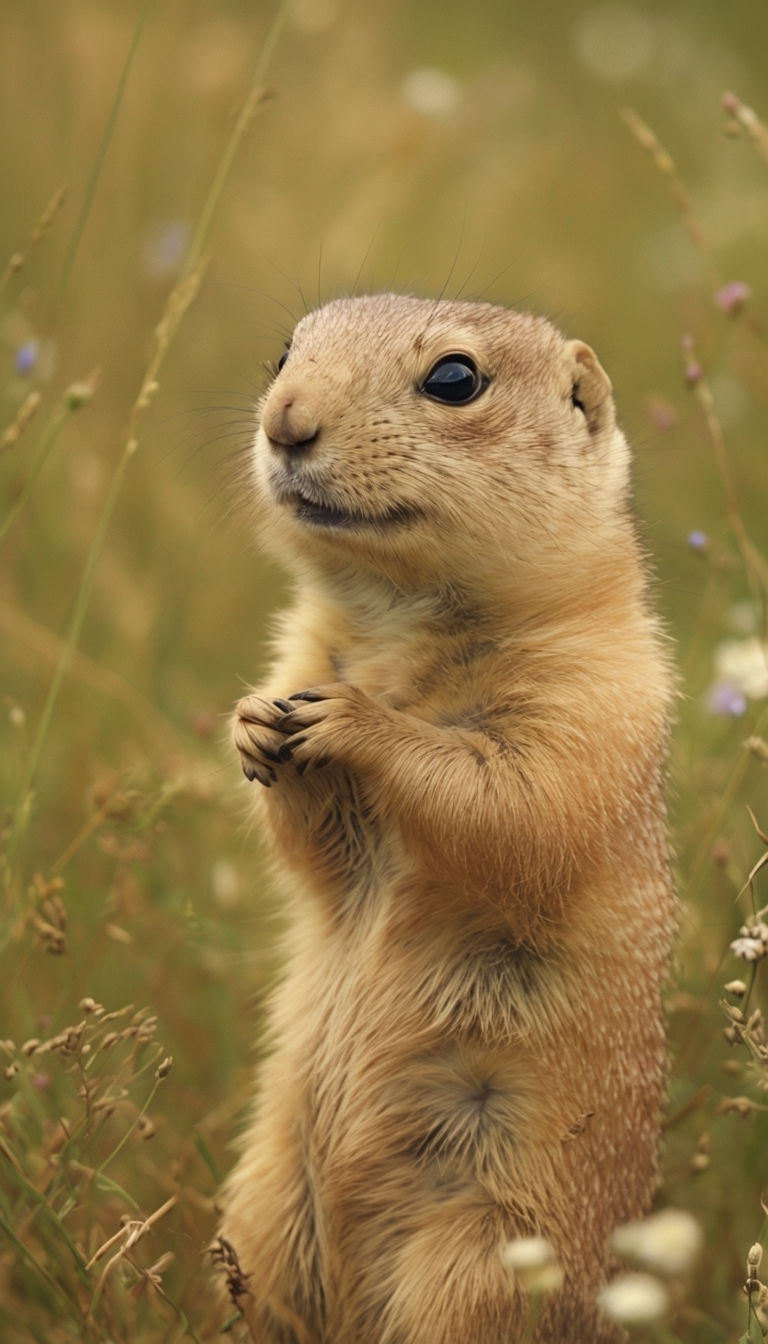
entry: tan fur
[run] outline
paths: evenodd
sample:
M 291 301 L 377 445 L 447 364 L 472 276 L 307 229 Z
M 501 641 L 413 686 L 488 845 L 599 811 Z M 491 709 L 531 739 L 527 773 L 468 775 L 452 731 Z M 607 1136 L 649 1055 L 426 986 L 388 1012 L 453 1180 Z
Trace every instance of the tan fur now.
M 269 682 L 239 704 L 233 736 L 265 810 L 283 891 L 294 912 L 284 977 L 271 1006 L 272 1053 L 262 1068 L 257 1112 L 227 1186 L 223 1230 L 249 1287 L 241 1302 L 255 1344 L 511 1344 L 522 1337 L 528 1303 L 499 1260 L 506 1239 L 535 1232 L 550 1239 L 566 1278 L 535 1329 L 536 1341 L 587 1344 L 616 1338 L 594 1306 L 609 1269 L 607 1241 L 613 1226 L 643 1213 L 653 1193 L 665 1051 L 661 996 L 674 919 L 666 856 L 662 778 L 671 690 L 667 659 L 646 599 L 645 565 L 628 511 L 628 449 L 616 425 L 608 380 L 588 346 L 566 340 L 544 320 L 485 305 L 383 296 L 334 301 L 298 324 L 287 361 L 261 403 L 253 479 L 262 541 L 298 576 L 294 604 L 282 618 Z M 421 384 L 440 356 L 471 355 L 489 385 L 467 405 L 445 405 L 426 396 Z M 309 517 L 300 500 L 346 514 L 346 524 Z M 316 697 L 283 702 L 310 687 Z

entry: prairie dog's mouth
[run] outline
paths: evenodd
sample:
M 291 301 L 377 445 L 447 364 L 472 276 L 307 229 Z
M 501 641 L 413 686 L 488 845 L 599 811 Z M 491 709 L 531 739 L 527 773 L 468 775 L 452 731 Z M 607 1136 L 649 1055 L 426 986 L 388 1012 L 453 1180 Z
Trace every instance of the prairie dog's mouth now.
M 311 496 L 295 489 L 277 490 L 276 495 L 278 503 L 290 508 L 297 521 L 316 527 L 340 529 L 365 529 L 390 527 L 409 524 L 422 512 L 415 506 L 397 502 L 382 511 L 347 509 L 329 501 L 318 493 Z
M 284 501 L 291 506 L 294 517 L 299 521 L 322 527 L 345 528 L 368 525 L 370 521 L 361 514 L 347 511 L 324 502 L 319 502 L 295 492 Z

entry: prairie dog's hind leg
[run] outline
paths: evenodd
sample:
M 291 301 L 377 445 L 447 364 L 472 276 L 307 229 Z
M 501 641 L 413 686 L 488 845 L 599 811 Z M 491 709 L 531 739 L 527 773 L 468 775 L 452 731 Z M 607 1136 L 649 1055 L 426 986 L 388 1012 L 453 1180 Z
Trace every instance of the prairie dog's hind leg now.
M 287 1111 L 276 1124 L 274 1117 L 269 1129 L 258 1118 L 240 1159 L 229 1179 L 229 1196 L 221 1235 L 225 1246 L 232 1249 L 241 1273 L 243 1291 L 238 1293 L 235 1305 L 241 1310 L 254 1344 L 318 1344 L 324 1337 L 321 1317 L 325 1295 L 316 1224 L 315 1203 L 310 1174 L 305 1163 L 300 1128 Z

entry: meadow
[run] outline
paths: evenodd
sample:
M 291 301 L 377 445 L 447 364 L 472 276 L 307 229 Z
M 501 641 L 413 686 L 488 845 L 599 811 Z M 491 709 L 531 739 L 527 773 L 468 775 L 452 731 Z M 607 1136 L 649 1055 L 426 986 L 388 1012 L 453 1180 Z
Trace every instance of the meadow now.
M 666 1344 L 730 1344 L 768 1332 L 760 1266 L 749 1248 L 768 1243 L 768 1052 L 762 1015 L 768 931 L 768 630 L 768 345 L 768 91 L 763 76 L 768 12 L 756 6 L 612 0 L 585 5 L 395 0 L 390 6 L 323 0 L 10 0 L 0 6 L 0 749 L 2 905 L 0 933 L 0 1338 L 8 1344 L 212 1340 L 227 1321 L 207 1289 L 218 1189 L 248 1108 L 259 1051 L 260 1008 L 275 971 L 276 910 L 226 724 L 232 704 L 263 667 L 270 614 L 279 607 L 285 579 L 255 552 L 245 474 L 255 403 L 297 317 L 333 294 L 382 288 L 483 298 L 547 314 L 595 347 L 613 379 L 620 417 L 635 451 L 636 509 L 657 576 L 655 596 L 676 649 L 681 691 L 670 766 L 670 817 L 682 925 L 669 991 L 671 1066 L 658 1205 L 689 1211 L 702 1227 L 703 1247 L 691 1268 L 657 1267 L 671 1300 L 663 1319 L 634 1327 L 631 1337 Z

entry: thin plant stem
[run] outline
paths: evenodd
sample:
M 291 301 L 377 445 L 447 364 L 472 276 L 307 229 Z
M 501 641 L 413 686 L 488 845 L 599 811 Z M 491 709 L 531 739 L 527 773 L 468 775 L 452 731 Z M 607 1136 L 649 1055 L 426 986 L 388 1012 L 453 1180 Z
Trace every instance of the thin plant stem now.
M 94 1177 L 98 1180 L 119 1153 L 130 1138 L 152 1103 L 156 1094 L 162 1084 L 163 1078 L 156 1077 L 152 1087 L 144 1103 L 113 1149 L 104 1159 L 94 1173 Z M 155 1058 L 159 1058 L 162 1054 L 162 1050 L 159 1050 Z
M 40 472 L 53 449 L 66 422 L 73 410 L 66 396 L 63 401 L 56 407 L 42 434 L 40 448 L 30 470 L 25 484 L 4 518 L 0 523 L 0 542 L 1 544 L 16 518 L 21 513 L 31 497 Z
M 722 101 L 724 110 L 733 115 L 736 121 L 746 132 L 763 160 L 768 164 L 768 127 L 760 119 L 752 108 L 745 104 L 734 93 L 726 93 Z
M 62 300 L 72 272 L 106 157 L 116 124 L 130 72 L 136 53 L 145 22 L 152 6 L 152 0 L 145 0 L 134 27 L 131 42 L 123 66 L 107 120 L 86 187 L 82 203 L 66 253 L 58 286 L 53 303 L 54 320 L 61 307 Z
M 260 105 L 265 101 L 267 94 L 263 86 L 265 78 L 290 8 L 290 0 L 283 0 L 271 24 L 255 65 L 249 91 L 242 105 L 229 140 L 220 161 L 193 234 L 189 247 L 185 269 L 190 271 L 197 267 L 204 247 L 227 179 L 242 138 Z
M 37 223 L 24 251 L 17 251 L 8 259 L 6 266 L 0 277 L 0 294 L 2 294 L 12 277 L 22 271 L 26 263 L 29 252 L 42 241 L 52 226 L 63 205 L 67 195 L 67 186 L 61 186 L 56 191 L 47 204 Z
M 681 180 L 672 156 L 645 121 L 631 107 L 621 109 L 622 118 L 637 142 L 650 154 L 657 169 L 667 181 L 674 203 L 679 213 L 685 229 L 691 241 L 704 262 L 714 283 L 716 279 L 715 269 L 707 247 L 703 231 L 695 214 L 689 197 Z
M 766 605 L 766 593 L 768 589 L 768 567 L 748 536 L 740 510 L 729 463 L 725 440 L 710 387 L 705 378 L 701 377 L 696 382 L 695 393 L 703 414 L 714 453 L 725 497 L 727 518 L 739 549 L 753 600 L 761 615 L 761 623 L 765 623 Z
M 21 829 L 29 814 L 29 800 L 59 693 L 80 636 L 90 597 L 97 565 L 131 454 L 124 450 L 111 482 L 105 503 L 97 522 L 92 542 L 87 555 L 82 577 L 75 598 L 74 607 L 67 629 L 61 654 L 55 668 L 26 765 L 19 793 L 20 804 L 14 819 L 14 824 L 9 841 L 7 865 L 10 877 L 21 834 Z

